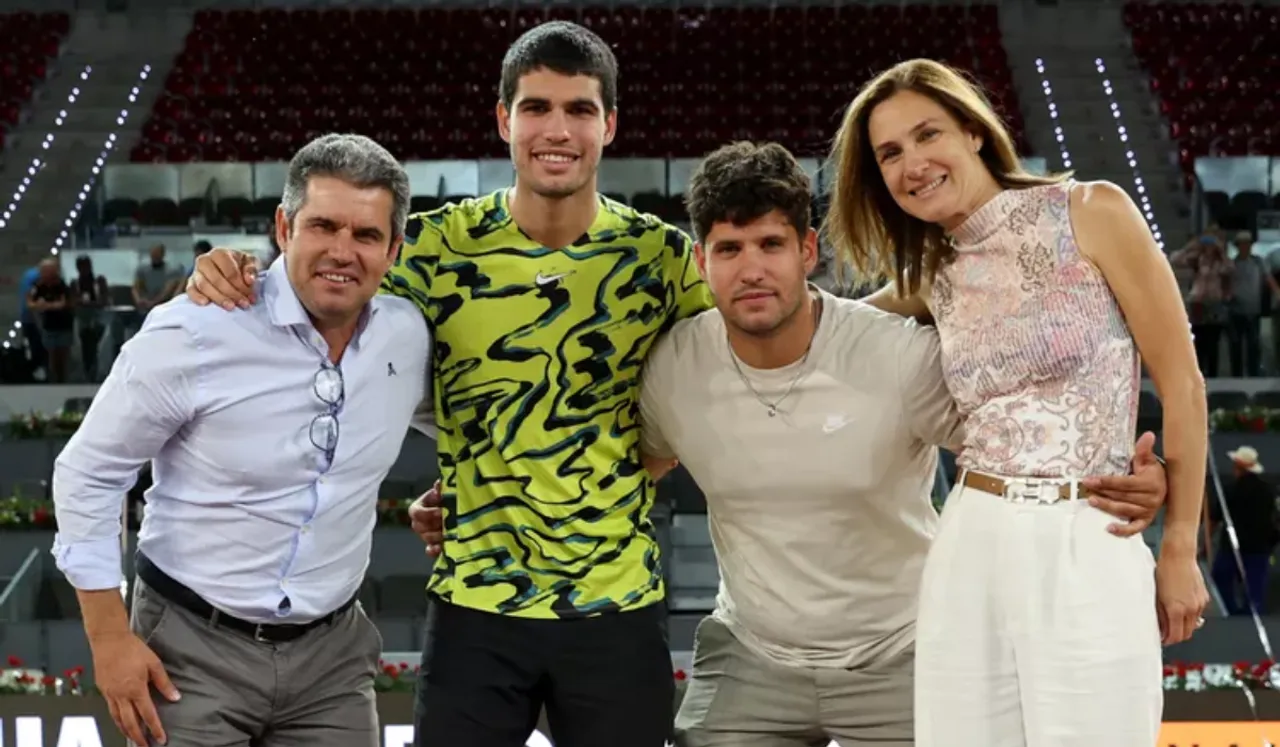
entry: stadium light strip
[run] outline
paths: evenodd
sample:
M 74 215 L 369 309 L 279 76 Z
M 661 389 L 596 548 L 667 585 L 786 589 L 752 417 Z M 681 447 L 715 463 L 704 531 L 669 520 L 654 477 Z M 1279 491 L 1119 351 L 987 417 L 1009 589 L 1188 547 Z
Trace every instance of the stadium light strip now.
M 69 240 L 69 233 L 85 202 L 89 198 L 91 189 L 96 185 L 97 178 L 104 166 L 110 152 L 115 146 L 118 138 L 119 128 L 123 127 L 130 114 L 126 107 L 120 113 L 116 120 L 117 129 L 109 133 L 91 171 L 91 176 L 83 185 L 75 204 L 64 221 L 64 228 L 50 249 L 50 255 L 57 256 L 64 243 Z M 147 80 L 152 68 L 148 63 L 140 71 L 137 84 L 133 86 L 128 99 L 131 104 L 136 102 L 141 91 L 141 85 Z M 21 321 L 17 320 L 7 336 L 11 339 L 3 342 L 4 349 L 11 347 L 11 340 L 16 338 L 21 327 Z
M 1106 66 L 1102 58 L 1095 58 L 1095 65 L 1102 82 L 1103 89 L 1109 101 L 1112 114 L 1115 121 L 1119 138 L 1125 149 L 1125 156 L 1132 171 L 1133 183 L 1139 199 L 1140 206 L 1159 248 L 1163 250 L 1164 246 L 1160 229 L 1156 222 L 1135 152 L 1129 144 L 1129 138 L 1111 82 L 1106 75 Z
M 16 213 L 19 206 L 33 180 L 42 168 L 45 162 L 39 157 L 34 157 L 27 168 L 27 175 L 22 178 L 22 182 L 18 185 L 7 206 L 0 215 L 0 228 L 5 228 Z M 64 108 L 59 111 L 54 124 L 55 130 L 63 125 L 68 115 L 68 109 Z M 74 104 L 80 93 L 79 85 L 74 85 L 66 101 L 68 106 Z M 42 144 L 43 150 L 48 150 L 55 139 L 55 135 L 53 131 L 45 134 Z M 87 64 L 79 74 L 80 81 L 84 82 L 88 80 L 92 72 L 92 66 Z
M 1070 155 L 1065 144 L 1065 136 L 1061 124 L 1058 120 L 1058 113 L 1056 105 L 1052 97 L 1052 87 L 1045 73 L 1045 66 L 1042 58 L 1037 58 L 1035 62 L 1037 72 L 1040 76 L 1049 114 L 1054 125 L 1054 132 L 1061 156 L 1063 169 L 1070 169 L 1072 165 Z
M 56 256 L 65 242 L 69 240 L 69 233 L 79 215 L 84 203 L 89 197 L 91 189 L 96 185 L 97 177 L 101 172 L 111 151 L 116 145 L 119 129 L 109 133 L 91 171 L 92 176 L 83 184 L 75 204 L 64 221 L 64 228 L 50 249 L 50 253 Z M 128 98 L 129 103 L 135 103 L 141 91 L 141 87 L 150 74 L 151 67 L 148 63 L 140 71 L 137 84 L 133 86 Z M 117 128 L 124 127 L 129 115 L 129 109 L 123 108 L 116 120 Z

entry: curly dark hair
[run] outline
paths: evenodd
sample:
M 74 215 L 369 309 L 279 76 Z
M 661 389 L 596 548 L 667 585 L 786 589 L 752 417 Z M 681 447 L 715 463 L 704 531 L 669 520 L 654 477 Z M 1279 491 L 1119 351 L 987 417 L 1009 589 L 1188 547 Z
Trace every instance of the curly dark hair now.
M 685 200 L 697 241 L 704 242 L 714 223 L 727 222 L 741 226 L 775 210 L 782 212 L 802 238 L 810 226 L 813 195 L 810 179 L 793 155 L 784 147 L 776 143 L 735 142 L 720 148 L 705 157 L 692 174 Z

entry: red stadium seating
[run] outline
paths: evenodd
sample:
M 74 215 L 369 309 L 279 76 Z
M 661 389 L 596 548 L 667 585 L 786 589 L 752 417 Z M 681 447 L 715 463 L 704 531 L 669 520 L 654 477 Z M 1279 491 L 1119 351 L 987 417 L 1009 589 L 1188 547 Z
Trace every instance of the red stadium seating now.
M 1280 37 L 1280 7 L 1231 3 L 1150 4 L 1129 2 L 1124 9 L 1124 20 L 1131 32 L 1135 55 L 1150 76 L 1150 84 L 1179 148 L 1180 162 L 1190 186 L 1197 156 L 1280 155 L 1280 62 L 1275 43 Z
M 945 60 L 971 71 L 984 85 L 1023 143 L 1022 122 L 993 6 L 931 7 L 887 5 L 759 8 L 521 7 L 515 9 L 201 10 L 132 156 L 134 161 L 247 161 L 287 159 L 303 142 L 325 131 L 356 131 L 376 138 L 405 160 L 505 156 L 491 119 L 498 75 L 506 45 L 525 30 L 548 19 L 573 19 L 597 31 L 614 49 L 621 67 L 620 128 L 611 156 L 696 156 L 736 136 L 775 139 L 802 154 L 824 153 L 844 107 L 870 75 L 904 58 L 926 56 Z
M 32 98 L 33 88 L 46 78 L 48 65 L 59 53 L 61 44 L 70 27 L 70 16 L 65 13 L 44 13 L 19 12 L 0 15 L 0 144 L 2 146 L 5 132 L 17 123 L 23 109 Z

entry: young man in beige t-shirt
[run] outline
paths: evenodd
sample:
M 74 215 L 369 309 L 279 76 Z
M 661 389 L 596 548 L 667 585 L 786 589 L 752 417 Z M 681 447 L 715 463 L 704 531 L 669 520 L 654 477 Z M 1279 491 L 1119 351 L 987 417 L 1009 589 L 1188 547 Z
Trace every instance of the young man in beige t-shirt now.
M 679 457 L 706 495 L 710 527 L 722 578 L 717 610 L 697 628 L 693 675 L 675 722 L 680 747 L 788 747 L 837 741 L 843 746 L 905 747 L 912 744 L 914 623 L 920 575 L 938 517 L 930 502 L 938 446 L 955 448 L 961 442 L 960 419 L 942 377 L 937 331 L 856 301 L 834 297 L 805 282 L 817 259 L 817 238 L 810 226 L 810 182 L 793 157 L 778 145 L 735 144 L 713 153 L 699 167 L 688 191 L 700 270 L 716 298 L 717 309 L 678 323 L 647 355 L 642 386 L 643 449 L 655 478 Z M 1164 471 L 1135 456 L 1136 476 L 1108 479 L 1098 490 L 1111 499 L 1101 506 L 1135 520 L 1120 532 L 1133 533 L 1149 522 L 1164 498 Z M 414 527 L 435 555 L 443 542 L 439 494 L 433 489 L 410 509 Z
M 740 143 L 719 149 L 698 166 L 687 193 L 700 268 L 715 297 L 717 309 L 679 323 L 653 347 L 646 360 L 641 399 L 645 464 L 659 474 L 678 458 L 706 494 L 709 524 L 722 579 L 716 608 L 696 632 L 693 677 L 676 719 L 676 740 L 683 747 L 841 744 L 904 747 L 912 744 L 912 677 L 914 624 L 920 576 L 938 518 L 930 500 L 939 446 L 955 450 L 962 442 L 962 422 L 942 376 L 938 335 L 932 328 L 823 291 L 805 281 L 817 260 L 817 236 L 810 226 L 810 182 L 792 156 L 780 146 Z M 1164 496 L 1163 470 L 1157 467 L 1124 480 L 1130 489 Z

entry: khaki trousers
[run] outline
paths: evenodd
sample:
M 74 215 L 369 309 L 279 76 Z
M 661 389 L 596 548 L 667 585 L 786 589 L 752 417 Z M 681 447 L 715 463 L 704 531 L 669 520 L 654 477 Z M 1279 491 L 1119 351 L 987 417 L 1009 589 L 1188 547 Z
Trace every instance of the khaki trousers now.
M 833 669 L 784 666 L 766 659 L 744 646 L 722 622 L 709 616 L 700 623 L 695 638 L 693 674 L 675 721 L 676 747 L 827 747 L 833 740 L 841 747 L 912 747 L 912 653 L 910 649 L 882 665 L 864 669 Z

